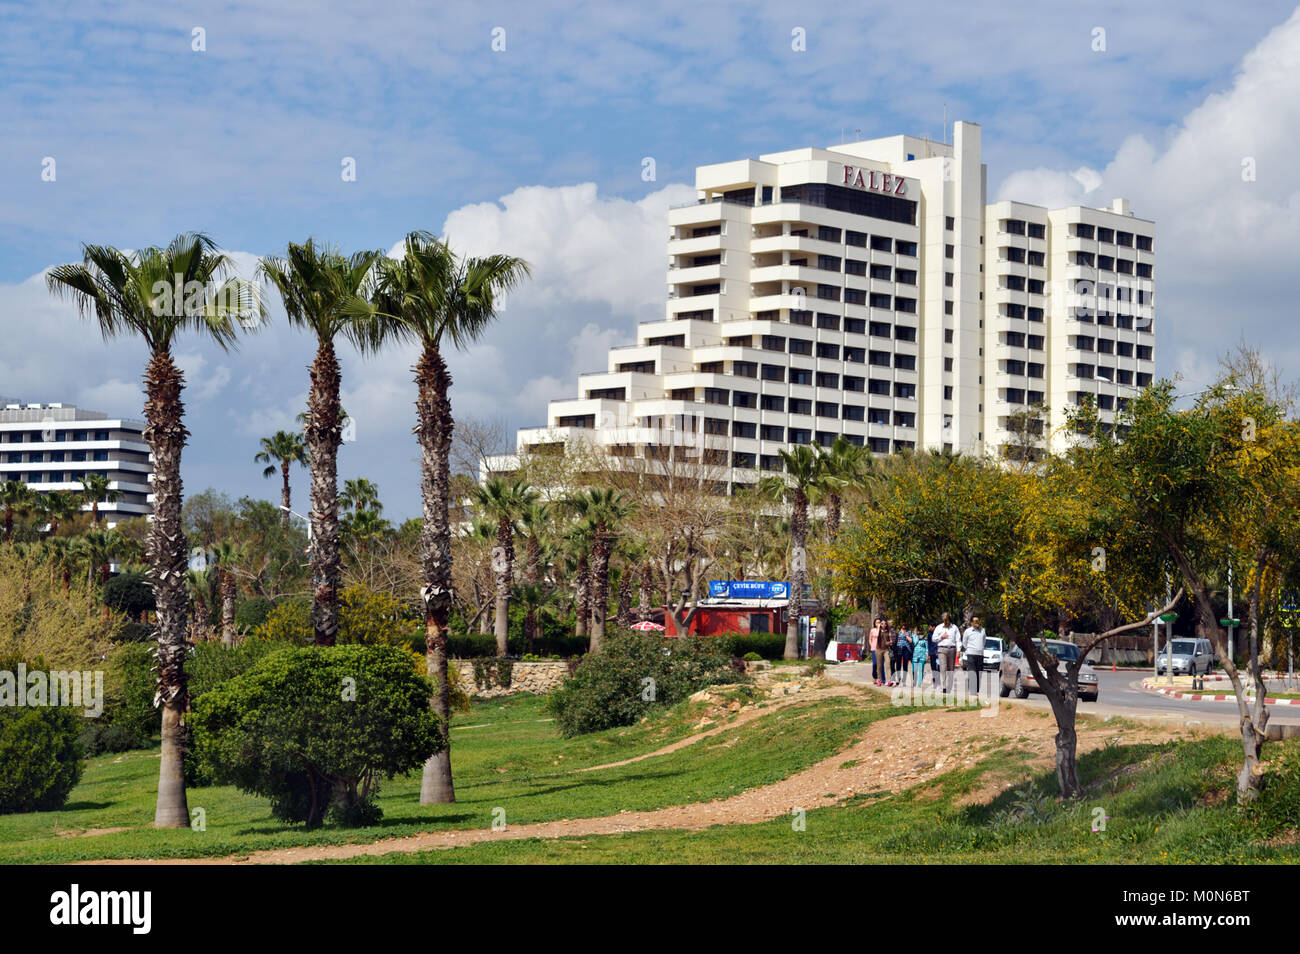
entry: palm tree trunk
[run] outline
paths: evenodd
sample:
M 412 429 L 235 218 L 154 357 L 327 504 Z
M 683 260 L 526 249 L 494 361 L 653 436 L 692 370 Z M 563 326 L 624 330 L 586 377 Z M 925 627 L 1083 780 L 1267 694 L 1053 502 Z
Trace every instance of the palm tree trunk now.
M 313 597 L 312 616 L 315 644 L 325 646 L 334 645 L 338 629 L 338 594 L 340 568 L 337 499 L 337 450 L 341 442 L 341 429 L 339 425 L 339 394 L 341 375 L 333 344 L 322 340 L 310 371 L 310 392 L 308 402 L 308 423 L 306 431 L 311 475 L 311 522 L 312 526 L 311 565 L 313 580 Z
M 638 621 L 647 621 L 650 616 L 650 604 L 649 589 L 652 584 L 652 569 L 648 560 L 643 563 L 638 582 Z
M 290 526 L 291 491 L 290 480 L 290 460 L 281 460 L 282 484 L 282 528 L 287 536 Z
M 147 397 L 145 408 L 146 425 L 144 433 L 154 457 L 154 515 L 147 538 L 147 553 L 157 612 L 156 662 L 159 696 L 162 706 L 162 739 L 159 781 L 154 824 L 157 828 L 189 828 L 190 822 L 183 772 L 185 733 L 183 718 L 188 703 L 187 678 L 184 670 L 187 602 L 185 585 L 188 553 L 181 518 L 182 505 L 181 456 L 188 434 L 183 424 L 183 376 L 168 351 L 162 350 L 153 353 L 145 377 Z
M 235 617 L 236 583 L 234 575 L 230 568 L 226 567 L 222 571 L 221 577 L 222 591 L 222 642 L 224 647 L 233 648 L 235 644 Z
M 498 521 L 497 542 L 504 556 L 503 567 L 496 577 L 494 632 L 497 646 L 497 657 L 508 656 L 509 604 L 510 587 L 513 575 L 514 554 L 512 529 L 509 517 L 502 516 Z
M 455 802 L 450 759 L 450 705 L 447 627 L 451 606 L 451 538 L 449 516 L 450 483 L 449 460 L 454 425 L 448 395 L 451 379 L 441 355 L 435 347 L 426 343 L 415 369 L 417 388 L 417 435 L 421 450 L 421 485 L 423 501 L 421 540 L 421 564 L 425 585 L 426 671 L 436 687 L 430 704 L 443 723 L 447 744 L 426 761 L 421 784 L 420 805 Z
M 630 567 L 625 565 L 620 575 L 618 592 L 617 611 L 617 624 L 622 630 L 631 626 L 631 580 L 632 572 Z
M 791 590 L 788 611 L 786 639 L 783 656 L 787 660 L 799 659 L 798 627 L 802 609 L 804 570 L 795 568 L 794 554 L 802 550 L 805 544 L 807 520 L 807 497 L 801 492 L 796 492 L 794 501 L 791 528 L 793 546 L 792 557 Z
M 609 537 L 602 528 L 598 528 L 593 549 L 593 559 L 591 567 L 591 604 L 592 624 L 589 647 L 591 653 L 599 652 L 604 640 L 608 595 L 609 562 L 611 546 Z
M 588 557 L 585 552 L 580 555 L 576 574 L 575 627 L 575 636 L 580 638 L 587 635 L 588 629 L 587 624 L 589 615 L 588 564 Z

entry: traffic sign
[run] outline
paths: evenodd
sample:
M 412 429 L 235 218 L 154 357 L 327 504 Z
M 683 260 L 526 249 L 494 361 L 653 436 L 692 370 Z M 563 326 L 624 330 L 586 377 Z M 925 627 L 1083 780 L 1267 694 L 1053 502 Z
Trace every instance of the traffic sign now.
M 1170 612 L 1161 615 L 1159 618 L 1163 623 L 1171 623 L 1177 620 L 1178 616 L 1177 613 Z
M 1240 625 L 1240 618 L 1224 618 L 1219 621 L 1221 626 L 1230 627 L 1236 627 Z

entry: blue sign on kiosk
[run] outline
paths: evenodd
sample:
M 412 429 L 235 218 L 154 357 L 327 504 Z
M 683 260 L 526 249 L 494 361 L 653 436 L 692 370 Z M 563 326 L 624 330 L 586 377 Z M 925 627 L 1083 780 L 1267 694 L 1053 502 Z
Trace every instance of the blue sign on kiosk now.
M 713 598 L 746 598 L 769 599 L 787 599 L 790 595 L 790 585 L 786 582 L 744 581 L 722 581 L 712 580 L 709 584 L 709 595 Z

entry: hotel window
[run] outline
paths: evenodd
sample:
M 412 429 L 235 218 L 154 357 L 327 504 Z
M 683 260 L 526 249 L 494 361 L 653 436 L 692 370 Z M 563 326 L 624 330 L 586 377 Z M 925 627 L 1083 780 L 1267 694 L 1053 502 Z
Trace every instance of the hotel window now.
M 1027 230 L 1028 237 L 1033 238 L 1041 239 L 1045 237 L 1045 226 L 1040 223 L 1028 223 Z
M 1116 327 L 1120 329 L 1131 330 L 1133 327 L 1133 316 L 1118 315 L 1116 318 Z
M 1114 271 L 1114 258 L 1110 256 L 1100 255 L 1098 258 L 1098 269 L 1104 271 Z
M 108 459 L 108 453 L 105 451 L 97 451 L 94 454 L 93 460 L 99 462 L 106 462 Z
M 867 273 L 867 267 L 868 263 L 852 259 L 845 259 L 844 266 L 845 274 L 857 276 L 865 276 Z
M 1132 247 L 1134 237 L 1133 233 L 1120 231 L 1116 235 L 1116 244 L 1125 247 Z
M 840 290 L 838 287 L 822 284 L 817 285 L 817 293 L 820 300 L 840 301 Z
M 1114 405 L 1114 396 L 1107 394 L 1099 394 L 1097 397 L 1097 404 L 1099 409 L 1104 410 L 1112 410 Z
M 893 416 L 893 422 L 895 427 L 910 428 L 915 428 L 915 412 L 894 411 Z
M 806 385 L 811 386 L 813 382 L 813 372 L 809 369 L 805 369 L 791 368 L 789 383 L 793 385 Z
M 888 281 L 892 279 L 892 269 L 889 265 L 872 264 L 870 267 L 870 277 L 873 279 Z
M 1150 264 L 1142 263 L 1137 263 L 1135 267 L 1137 277 L 1146 278 L 1152 278 L 1152 267 Z
M 1138 360 L 1151 360 L 1152 356 L 1152 347 L 1148 345 L 1136 345 L 1136 356 Z
M 853 318 L 844 318 L 844 329 L 845 333 L 858 334 L 864 334 L 866 326 L 865 319 Z
M 1025 306 L 1020 304 L 1010 303 L 1004 303 L 1003 306 L 1005 316 L 1011 318 L 1025 318 Z
M 822 225 L 818 227 L 818 240 L 839 243 L 841 235 L 841 229 Z
M 886 438 L 881 438 L 873 437 L 868 439 L 868 445 L 871 452 L 883 454 L 888 454 L 890 450 L 890 441 Z
M 1136 384 L 1140 387 L 1146 387 L 1150 385 L 1153 376 L 1150 373 L 1140 372 L 1136 376 Z
M 832 445 L 837 436 L 836 434 L 826 431 L 816 431 L 816 440 L 819 445 L 823 447 L 828 447 Z
M 733 424 L 733 437 L 740 438 L 752 439 L 756 437 L 757 429 L 757 425 L 752 422 L 735 421 Z
M 784 442 L 785 432 L 784 427 L 775 425 L 762 425 L 760 429 L 760 436 L 762 440 L 767 441 Z
M 1025 393 L 1023 389 L 1010 388 L 1006 390 L 1006 399 L 1008 403 L 1015 404 L 1024 404 L 1024 397 Z
M 1096 349 L 1099 354 L 1114 354 L 1114 341 L 1107 339 L 1098 339 L 1096 343 Z
M 785 380 L 785 368 L 774 365 L 762 364 L 761 376 L 763 380 L 774 381 L 780 382 Z
M 1098 227 L 1097 232 L 1097 241 L 1104 243 L 1114 243 L 1114 230 L 1109 228 L 1102 227 Z
M 732 374 L 739 376 L 753 378 L 757 377 L 757 363 L 748 361 L 734 361 L 732 364 Z
M 1029 307 L 1026 312 L 1027 319 L 1032 322 L 1043 322 L 1044 318 L 1044 310 L 1039 307 Z
M 817 343 L 817 357 L 832 360 L 839 360 L 840 349 L 838 345 L 827 343 Z
M 704 422 L 704 434 L 726 436 L 729 431 L 729 422 L 724 419 L 718 419 L 705 417 Z
M 732 336 L 727 339 L 727 345 L 735 347 L 752 347 L 752 336 Z
M 1094 338 L 1090 336 L 1073 336 L 1071 346 L 1079 350 L 1094 351 Z
M 762 410 L 768 411 L 783 412 L 785 408 L 785 400 L 783 396 L 773 395 L 762 395 L 760 398 L 760 406 Z
M 1024 376 L 1026 365 L 1024 361 L 1018 360 L 1007 360 L 1006 363 L 1005 373 L 1014 376 Z
M 789 311 L 789 322 L 792 324 L 811 327 L 813 323 L 813 312 L 805 310 L 792 310 Z
M 750 469 L 754 467 L 756 462 L 756 455 L 752 453 L 740 452 L 733 452 L 732 457 L 732 467 Z
M 868 408 L 867 413 L 868 423 L 877 425 L 890 426 L 891 414 L 889 409 L 873 408 Z
M 1045 341 L 1044 336 L 1038 335 L 1028 335 L 1026 341 L 1027 347 L 1032 350 L 1044 350 Z
M 812 443 L 812 433 L 810 429 L 795 428 L 791 428 L 789 432 L 789 439 L 791 444 L 798 445 L 807 445 Z
M 1043 267 L 1045 263 L 1045 252 L 1028 251 L 1028 263 L 1030 266 Z
M 733 392 L 732 399 L 733 406 L 743 408 L 748 408 L 752 409 L 757 407 L 757 395 L 752 392 L 740 391 L 738 390 Z
M 945 329 L 944 334 L 944 343 L 953 343 L 954 339 L 954 329 Z
M 1135 237 L 1137 249 L 1145 251 L 1152 251 L 1152 237 L 1139 235 Z
M 895 311 L 905 313 L 915 314 L 917 309 L 917 302 L 915 298 L 900 297 L 896 297 L 894 303 Z
M 945 244 L 945 258 L 950 259 L 954 258 L 955 249 L 952 244 Z
M 790 338 L 788 343 L 789 347 L 788 349 L 790 354 L 803 355 L 812 355 L 812 342 L 806 339 Z
M 944 357 L 944 372 L 952 372 L 953 368 L 953 357 Z
M 1020 235 L 1025 235 L 1025 223 L 1023 220 L 1009 219 L 1004 221 L 1003 231 L 1009 234 Z
M 1073 227 L 1073 237 L 1092 240 L 1095 234 L 1093 225 L 1077 223 Z
M 1116 262 L 1116 271 L 1120 274 L 1133 274 L 1133 262 L 1119 258 Z
M 861 348 L 845 347 L 844 352 L 844 362 L 863 363 L 866 359 L 866 350 Z
M 1040 404 L 1044 402 L 1045 395 L 1043 391 L 1029 390 L 1027 393 L 1027 403 L 1032 404 Z
M 1044 364 L 1040 363 L 1031 362 L 1026 365 L 1026 376 L 1030 378 L 1040 379 L 1044 379 Z
M 869 327 L 869 334 L 874 337 L 891 338 L 891 325 L 885 322 L 871 321 Z
M 865 417 L 865 409 L 861 406 L 845 404 L 842 408 L 842 418 L 849 421 L 862 422 Z
M 875 395 L 889 396 L 891 393 L 891 382 L 887 380 L 873 379 L 868 382 L 868 393 Z
M 1071 375 L 1084 379 L 1093 379 L 1095 374 L 1095 369 L 1094 365 L 1076 364 L 1070 366 L 1070 371 Z
M 952 400 L 953 396 L 953 386 L 944 386 L 943 391 L 943 400 Z
M 894 396 L 903 399 L 916 399 L 916 383 L 898 382 L 894 386 Z
M 899 325 L 895 327 L 895 339 L 900 341 L 915 342 L 917 339 L 917 329 L 913 327 Z
M 896 369 L 914 371 L 916 367 L 916 357 L 913 355 L 897 354 L 894 357 L 894 366 Z
M 1118 369 L 1116 375 L 1116 383 L 1124 385 L 1130 385 L 1133 381 L 1133 372 L 1128 370 Z
M 945 287 L 954 287 L 954 273 L 950 272 L 945 272 Z
M 780 336 L 764 335 L 761 340 L 761 345 L 763 350 L 774 351 L 785 351 L 786 339 Z
M 676 400 L 694 402 L 694 388 L 688 387 L 671 390 L 669 396 L 671 400 Z
M 844 300 L 847 304 L 858 305 L 866 305 L 866 292 L 863 290 L 849 288 L 844 289 Z
M 791 398 L 789 401 L 789 413 L 793 415 L 812 415 L 812 403 L 809 399 Z
M 1130 342 L 1125 342 L 1121 341 L 1117 343 L 1117 355 L 1124 357 L 1131 357 L 1133 354 L 1133 349 L 1134 345 Z
M 783 467 L 780 457 L 777 455 L 761 455 L 760 460 L 760 468 L 765 471 L 781 471 Z
M 1015 247 L 1008 247 L 1004 249 L 1006 255 L 1006 259 L 1011 262 L 1018 263 L 1024 263 L 1025 259 L 1025 250 Z
M 819 329 L 826 330 L 838 331 L 840 326 L 840 317 L 834 314 L 820 313 L 817 316 L 817 326 Z
M 817 372 L 816 377 L 816 386 L 823 388 L 839 389 L 839 375 L 834 373 L 824 372 Z
M 882 367 L 891 367 L 891 354 L 885 351 L 871 350 L 869 357 L 869 364 L 873 366 Z
M 839 404 L 828 402 L 816 402 L 816 416 L 824 418 L 839 418 Z
M 838 272 L 841 270 L 841 258 L 834 256 L 822 255 L 818 255 L 818 260 L 817 269 Z
M 953 230 L 955 226 L 955 221 L 953 216 L 945 216 L 945 229 L 949 231 Z
M 867 247 L 868 237 L 867 233 L 863 233 L 852 230 L 847 230 L 845 236 L 845 241 L 847 245 L 855 247 Z
M 1095 262 L 1095 258 L 1092 253 L 1077 251 L 1073 253 L 1073 264 L 1080 266 L 1092 267 Z
M 954 303 L 947 299 L 944 303 L 944 311 L 945 315 L 954 315 Z
M 1037 279 L 1029 279 L 1027 282 L 1027 289 L 1030 294 L 1044 294 L 1044 281 Z
M 893 241 L 887 236 L 873 235 L 871 238 L 871 247 L 873 251 L 891 252 L 893 248 Z
M 912 257 L 916 257 L 917 253 L 917 243 L 909 241 L 897 240 L 895 243 L 895 250 L 896 254 Z
M 843 387 L 845 391 L 858 392 L 864 391 L 865 387 L 865 379 L 861 377 L 847 375 L 843 377 Z
M 1005 344 L 1015 347 L 1023 347 L 1025 344 L 1025 334 L 1020 332 L 1004 332 Z
M 1020 291 L 1025 291 L 1025 280 L 1022 276 L 1009 275 L 1003 276 L 1005 284 L 1005 288 L 1009 290 Z

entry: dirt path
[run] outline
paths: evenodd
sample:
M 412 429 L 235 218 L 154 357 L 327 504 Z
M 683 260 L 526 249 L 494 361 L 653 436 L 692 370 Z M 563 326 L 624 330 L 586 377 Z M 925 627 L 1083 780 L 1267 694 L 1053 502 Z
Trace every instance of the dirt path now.
M 807 810 L 834 804 L 859 793 L 882 795 L 921 785 L 954 768 L 969 767 L 998 747 L 1007 747 L 1023 756 L 1019 767 L 1026 774 L 1050 767 L 1053 750 L 1050 716 L 1026 708 L 1004 705 L 993 719 L 973 711 L 935 710 L 874 722 L 861 739 L 843 751 L 772 785 L 746 791 L 727 798 L 645 811 L 625 811 L 616 815 L 511 826 L 499 831 L 485 829 L 433 831 L 368 843 L 265 850 L 242 856 L 151 861 L 132 860 L 87 862 L 95 864 L 281 864 L 441 849 L 490 841 L 611 834 L 660 829 L 697 830 L 720 824 L 750 824 L 790 815 L 795 808 Z M 1167 740 L 1178 735 L 1172 730 L 1156 726 L 1116 728 L 1100 723 L 1079 727 L 1079 752 L 1089 751 L 1113 739 L 1129 744 Z M 991 779 L 984 790 L 972 793 L 962 802 L 973 802 L 995 793 L 1014 779 Z M 656 754 L 662 754 L 739 724 L 739 720 L 666 747 Z M 809 692 L 789 700 L 800 701 L 813 697 Z

